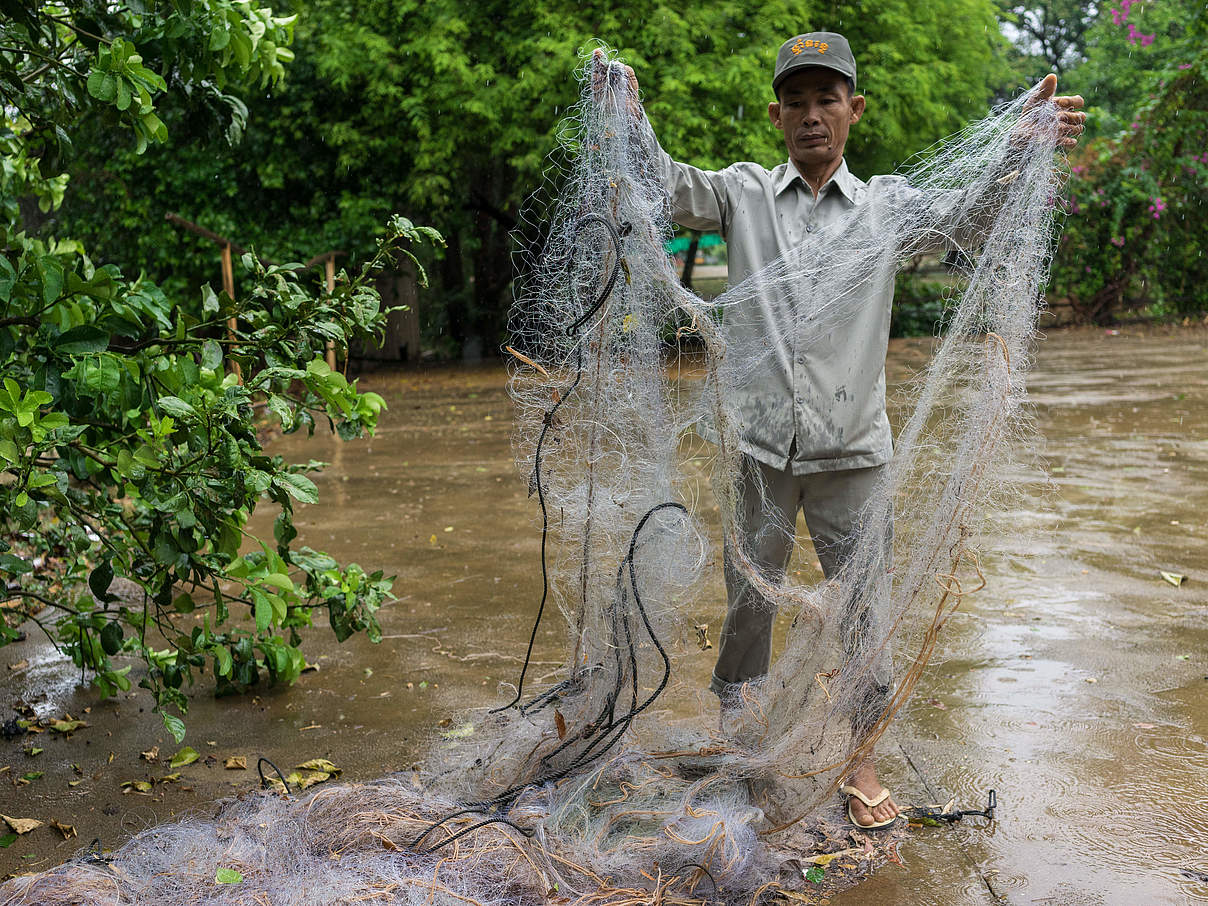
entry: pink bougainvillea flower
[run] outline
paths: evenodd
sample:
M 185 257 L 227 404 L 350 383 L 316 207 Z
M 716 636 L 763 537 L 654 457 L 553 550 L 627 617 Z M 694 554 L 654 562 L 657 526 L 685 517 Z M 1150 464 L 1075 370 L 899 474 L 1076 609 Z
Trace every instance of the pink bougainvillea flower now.
M 1148 207 L 1148 211 L 1152 214 L 1154 219 L 1160 219 L 1161 214 L 1167 207 L 1166 203 L 1159 197 L 1155 197 L 1152 204 Z
M 1113 237 L 1110 239 L 1110 243 L 1118 247 L 1123 247 L 1125 243 L 1124 237 Z
M 1179 64 L 1177 68 L 1180 70 L 1185 70 L 1190 68 L 1194 65 L 1190 63 L 1185 63 L 1183 64 Z
M 1148 35 L 1140 34 L 1139 36 L 1140 40 L 1140 44 L 1143 48 L 1153 43 L 1156 33 L 1152 33 Z

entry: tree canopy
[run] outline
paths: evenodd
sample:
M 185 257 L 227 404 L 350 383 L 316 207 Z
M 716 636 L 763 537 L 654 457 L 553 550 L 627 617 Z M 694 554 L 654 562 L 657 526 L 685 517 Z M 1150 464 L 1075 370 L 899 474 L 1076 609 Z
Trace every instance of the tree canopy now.
M 984 111 L 1006 73 L 994 5 L 986 0 L 942 0 L 924 7 L 901 0 L 878 4 L 759 2 L 687 5 L 655 2 L 636 7 L 543 0 L 473 3 L 462 0 L 312 0 L 294 3 L 296 61 L 284 83 L 247 100 L 249 128 L 241 145 L 232 148 L 185 96 L 164 116 L 171 129 L 170 143 L 139 158 L 102 136 L 79 149 L 62 218 L 107 255 L 143 262 L 157 278 L 199 281 L 212 265 L 159 222 L 168 209 L 239 237 L 277 258 L 303 257 L 333 246 L 368 255 L 385 213 L 396 209 L 435 225 L 449 238 L 449 251 L 436 270 L 440 305 L 429 312 L 430 327 L 455 343 L 475 335 L 493 346 L 502 328 L 512 274 L 510 238 L 523 202 L 541 183 L 562 117 L 579 93 L 573 73 L 594 41 L 614 47 L 638 72 L 649 114 L 666 149 L 679 158 L 710 168 L 747 158 L 773 165 L 783 157 L 783 143 L 766 116 L 774 56 L 782 40 L 807 28 L 844 30 L 855 46 L 869 111 L 848 145 L 853 168 L 864 175 L 886 171 Z
M 357 630 L 376 635 L 375 611 L 390 595 L 391 580 L 294 543 L 293 502 L 315 502 L 316 488 L 307 475 L 322 463 L 292 464 L 263 450 L 256 408 L 272 413 L 285 431 L 312 430 L 321 419 L 347 439 L 373 430 L 384 400 L 363 392 L 325 362 L 325 348 L 372 336 L 384 323 L 379 299 L 368 282 L 374 269 L 437 234 L 395 216 L 365 270 L 343 278 L 330 294 L 311 291 L 300 265 L 267 265 L 250 253 L 243 256 L 244 293 L 214 292 L 208 285 L 176 299 L 147 277 L 129 278 L 113 260 L 100 263 L 52 217 L 70 182 L 56 167 L 80 146 L 80 132 L 132 145 L 134 155 L 170 139 L 161 104 L 175 92 L 203 100 L 210 122 L 240 128 L 244 104 L 225 91 L 272 84 L 284 71 L 293 20 L 242 0 L 192 0 L 148 5 L 132 4 L 5 4 L 10 17 L 0 21 L 0 87 L 6 106 L 0 153 L 0 572 L 5 596 L 31 606 L 0 613 L 0 646 L 20 637 L 20 620 L 32 620 L 106 695 L 130 688 L 132 667 L 112 658 L 132 655 L 145 663 L 139 682 L 153 693 L 167 729 L 183 737 L 184 686 L 209 669 L 221 689 L 244 689 L 262 677 L 292 683 L 304 665 L 300 631 L 320 608 L 341 641 Z M 266 499 L 278 508 L 271 544 L 247 532 L 248 518 Z

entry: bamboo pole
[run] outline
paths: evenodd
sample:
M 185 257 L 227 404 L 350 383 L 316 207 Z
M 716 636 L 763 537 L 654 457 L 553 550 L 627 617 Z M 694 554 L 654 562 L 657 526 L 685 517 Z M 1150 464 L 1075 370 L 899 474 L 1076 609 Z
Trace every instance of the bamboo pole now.
M 326 286 L 326 290 L 329 297 L 333 295 L 335 283 L 334 279 L 335 269 L 334 265 L 335 257 L 335 252 L 329 254 L 325 261 Z M 328 339 L 326 349 L 326 359 L 328 367 L 333 371 L 336 370 L 336 356 L 334 340 Z
M 223 292 L 234 302 L 234 284 L 232 258 L 232 244 L 228 241 L 222 245 L 222 272 Z M 231 343 L 229 348 L 233 352 L 237 329 L 237 318 L 233 315 L 227 320 L 227 336 Z M 242 385 L 242 372 L 238 361 L 231 359 L 232 370 Z

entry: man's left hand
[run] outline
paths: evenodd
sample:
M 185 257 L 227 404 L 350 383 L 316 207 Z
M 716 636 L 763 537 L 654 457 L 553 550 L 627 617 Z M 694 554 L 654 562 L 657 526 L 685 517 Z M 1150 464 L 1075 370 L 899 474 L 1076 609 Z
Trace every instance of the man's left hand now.
M 1050 73 L 1037 85 L 1027 106 L 1031 106 L 1051 99 L 1058 110 L 1058 146 L 1067 149 L 1073 148 L 1077 143 L 1077 137 L 1085 130 L 1086 114 L 1080 110 L 1084 105 L 1084 100 L 1080 95 L 1068 96 L 1055 96 L 1057 85 L 1057 78 L 1055 74 Z

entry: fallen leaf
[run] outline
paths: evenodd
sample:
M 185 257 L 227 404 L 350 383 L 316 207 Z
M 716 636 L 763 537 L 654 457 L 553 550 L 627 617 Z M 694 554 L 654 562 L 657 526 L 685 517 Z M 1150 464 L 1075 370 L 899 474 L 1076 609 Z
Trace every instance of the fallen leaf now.
M 218 868 L 215 877 L 216 882 L 222 884 L 236 884 L 240 883 L 244 880 L 243 876 L 239 871 L 228 868 Z
M 18 835 L 14 833 L 11 833 L 0 836 L 0 848 L 7 848 L 18 839 Z
M 152 791 L 153 785 L 151 782 L 139 780 L 128 780 L 121 782 L 121 793 L 126 794 L 135 793 L 148 794 Z
M 8 665 L 8 669 L 11 671 L 18 671 L 26 669 L 28 666 L 28 661 L 24 659 Z
M 559 740 L 564 740 L 567 732 L 567 727 L 565 719 L 559 710 L 555 708 L 554 711 L 554 720 L 557 733 Z
M 182 776 L 180 772 L 174 772 L 163 776 L 159 779 L 158 783 L 175 783 L 179 782 Z
M 52 819 L 49 824 L 53 828 L 59 831 L 62 835 L 64 840 L 77 836 L 76 828 L 72 825 L 63 824 L 56 820 Z
M 31 757 L 36 756 L 40 754 L 44 751 L 44 748 L 31 746 L 25 750 L 25 754 Z
M 847 856 L 854 857 L 860 856 L 864 853 L 864 849 L 862 848 L 849 848 L 841 851 L 806 857 L 805 861 L 809 862 L 817 866 L 825 866 L 836 859 Z
M 331 773 L 323 771 L 313 771 L 301 776 L 295 772 L 290 775 L 289 780 L 300 789 L 306 789 L 314 785 L 330 780 L 335 775 Z
M 224 768 L 228 770 L 247 770 L 247 760 L 246 756 L 229 756 L 224 763 Z
M 41 771 L 37 771 L 35 772 L 25 772 L 20 779 L 28 783 L 41 778 L 45 773 Z
M 157 761 L 159 754 L 159 746 L 154 746 L 150 749 L 140 753 L 140 758 L 150 763 Z
M 295 766 L 301 770 L 306 770 L 324 772 L 331 774 L 338 774 L 342 771 L 327 759 L 319 758 L 315 758 Z
M 82 780 L 76 780 L 68 781 L 69 788 L 73 788 L 77 786 L 82 783 Z
M 23 835 L 43 825 L 43 822 L 36 819 L 26 818 L 14 818 L 6 815 L 0 814 L 0 818 L 6 822 L 12 831 L 19 835 Z
M 170 767 L 177 768 L 193 763 L 199 758 L 199 754 L 196 750 L 189 746 L 185 746 L 175 753 L 170 760 Z
M 1099 681 L 1094 677 L 1089 677 L 1085 679 L 1085 683 L 1091 684 L 1095 684 Z
M 712 644 L 708 637 L 709 624 L 705 623 L 703 624 L 695 624 L 694 629 L 697 637 L 696 642 L 699 649 L 703 651 L 712 649 Z
M 49 726 L 53 731 L 65 734 L 69 734 L 80 728 L 89 726 L 87 722 L 82 720 L 66 719 L 53 719 L 49 722 Z
M 1164 571 L 1160 571 L 1161 578 L 1170 584 L 1177 587 L 1181 585 L 1185 579 L 1185 576 L 1181 574 Z

